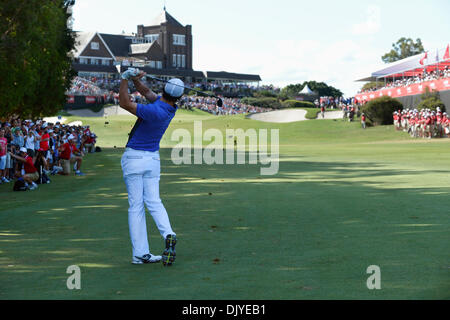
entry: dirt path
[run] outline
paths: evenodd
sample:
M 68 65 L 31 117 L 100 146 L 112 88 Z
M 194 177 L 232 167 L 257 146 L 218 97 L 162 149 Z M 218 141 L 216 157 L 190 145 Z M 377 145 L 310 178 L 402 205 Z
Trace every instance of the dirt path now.
M 325 112 L 325 118 L 322 118 L 320 112 L 318 115 L 317 119 L 321 120 L 323 119 L 327 120 L 328 119 L 342 119 L 343 117 L 343 112 L 341 111 L 327 111 L 329 112 Z
M 132 114 L 118 106 L 111 106 L 109 107 L 103 108 L 101 111 L 96 113 L 88 109 L 86 109 L 70 110 L 69 113 L 74 116 L 83 117 L 102 117 L 118 115 L 132 115 Z

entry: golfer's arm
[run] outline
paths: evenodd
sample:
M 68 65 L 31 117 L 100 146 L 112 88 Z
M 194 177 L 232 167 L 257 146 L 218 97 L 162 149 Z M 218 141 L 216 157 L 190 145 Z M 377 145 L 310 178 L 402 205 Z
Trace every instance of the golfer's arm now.
M 128 91 L 128 81 L 122 79 L 120 84 L 119 95 L 119 103 L 120 107 L 128 111 L 134 115 L 136 115 L 137 109 L 137 104 L 130 101 L 130 97 Z
M 138 92 L 145 97 L 151 103 L 155 102 L 157 99 L 157 95 L 151 90 L 146 86 L 143 83 L 143 82 L 138 79 L 133 79 L 133 82 Z

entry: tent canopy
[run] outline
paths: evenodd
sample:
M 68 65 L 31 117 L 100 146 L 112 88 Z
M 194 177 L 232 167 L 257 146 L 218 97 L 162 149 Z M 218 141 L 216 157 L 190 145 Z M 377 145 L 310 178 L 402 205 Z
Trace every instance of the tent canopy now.
M 299 91 L 299 94 L 308 95 L 317 95 L 316 93 L 311 90 L 308 86 L 307 84 L 300 93 Z
M 386 65 L 386 67 L 375 72 L 369 77 L 364 78 L 356 81 L 365 81 L 383 78 L 395 78 L 408 77 L 420 75 L 425 71 L 428 73 L 437 70 L 445 70 L 446 68 L 450 68 L 450 59 L 443 60 L 447 46 L 445 48 L 434 50 L 426 51 L 427 58 L 424 59 L 426 53 L 423 53 L 397 61 L 393 63 Z

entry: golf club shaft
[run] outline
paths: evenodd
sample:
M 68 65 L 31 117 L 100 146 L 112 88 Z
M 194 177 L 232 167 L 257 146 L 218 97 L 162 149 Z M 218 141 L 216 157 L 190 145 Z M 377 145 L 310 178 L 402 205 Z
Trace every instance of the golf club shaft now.
M 213 94 L 209 94 L 204 92 L 203 91 L 188 87 L 184 86 L 181 86 L 176 84 L 172 84 L 172 85 L 184 88 L 201 94 L 207 96 L 213 97 L 218 99 L 222 99 Z M 147 75 L 144 77 L 154 80 L 167 83 L 170 81 L 162 79 Z

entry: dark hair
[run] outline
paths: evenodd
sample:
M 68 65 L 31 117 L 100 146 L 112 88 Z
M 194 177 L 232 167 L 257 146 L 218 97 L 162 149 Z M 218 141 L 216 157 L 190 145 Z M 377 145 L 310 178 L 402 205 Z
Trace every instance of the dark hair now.
M 171 96 L 163 90 L 163 98 L 168 101 L 171 102 L 175 103 L 182 97 L 176 98 Z

